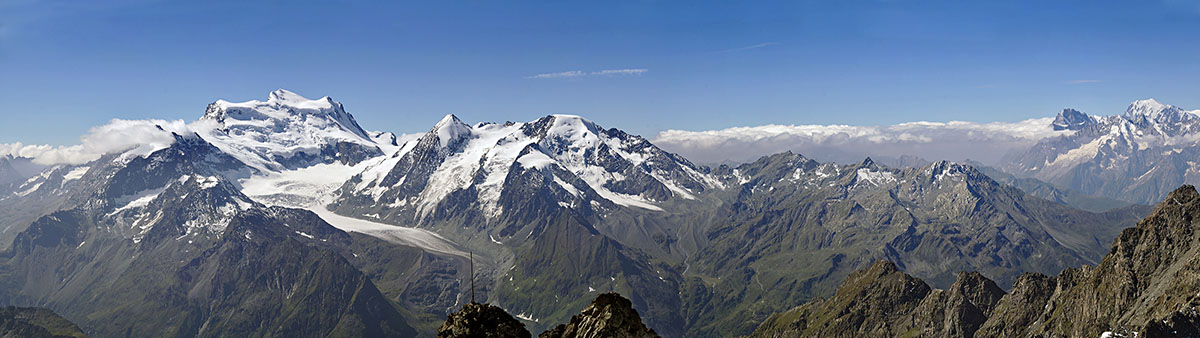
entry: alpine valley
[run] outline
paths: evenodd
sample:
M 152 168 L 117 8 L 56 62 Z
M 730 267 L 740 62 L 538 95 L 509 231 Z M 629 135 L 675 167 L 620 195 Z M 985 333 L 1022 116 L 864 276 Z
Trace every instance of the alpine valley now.
M 1194 214 L 1200 211 L 1200 197 L 1188 186 L 1198 175 L 1200 113 L 1150 101 L 1137 101 L 1122 115 L 1099 117 L 1065 109 L 1049 127 L 1072 132 L 1043 141 L 996 168 L 944 161 L 894 168 L 866 158 L 856 163 L 821 162 L 787 151 L 747 163 L 706 167 L 657 147 L 647 139 L 576 116 L 552 115 L 526 122 L 468 123 L 450 114 L 419 135 L 401 135 L 364 129 L 341 104 L 327 97 L 313 100 L 279 89 L 263 101 L 213 102 L 196 121 L 183 124 L 162 122 L 150 130 L 164 141 L 108 153 L 86 163 L 46 165 L 21 157 L 0 157 L 0 304 L 44 309 L 10 308 L 58 319 L 50 330 L 102 337 L 173 336 L 452 336 L 491 327 L 496 335 L 671 337 L 911 335 L 920 336 L 1087 336 L 1196 330 L 1198 303 Z

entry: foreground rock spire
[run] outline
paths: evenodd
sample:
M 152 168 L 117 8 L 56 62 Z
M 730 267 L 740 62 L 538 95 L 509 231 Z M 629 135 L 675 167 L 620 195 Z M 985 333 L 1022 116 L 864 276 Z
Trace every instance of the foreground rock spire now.
M 637 311 L 633 309 L 631 301 L 615 293 L 599 294 L 592 303 L 579 314 L 572 317 L 570 321 L 540 334 L 539 338 L 658 338 L 657 333 L 643 324 Z M 438 337 L 448 338 L 487 337 L 503 338 L 514 337 L 527 337 L 531 336 L 524 326 L 501 308 L 487 304 L 470 303 L 464 306 L 462 311 L 448 315 L 446 322 L 438 329 Z

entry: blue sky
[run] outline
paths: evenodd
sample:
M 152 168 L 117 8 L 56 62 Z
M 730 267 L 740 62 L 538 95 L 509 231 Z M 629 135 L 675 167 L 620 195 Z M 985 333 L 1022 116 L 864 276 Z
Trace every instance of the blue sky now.
M 74 1 L 0 0 L 0 142 L 72 144 L 91 127 L 115 118 L 196 119 L 210 101 L 264 99 L 269 91 L 283 87 L 309 97 L 331 96 L 344 103 L 366 129 L 423 132 L 447 112 L 469 121 L 529 120 L 550 113 L 580 114 L 607 126 L 649 136 L 666 129 L 700 130 L 767 124 L 836 124 L 879 125 L 918 120 L 1012 121 L 1051 115 L 1066 106 L 1097 114 L 1119 113 L 1131 100 L 1151 97 L 1190 109 L 1200 109 L 1200 1 L 879 1 L 697 2 L 450 1 L 412 2 L 316 1 L 307 2 L 135 1 L 78 2 Z M 593 74 L 606 70 L 644 70 L 611 75 Z M 536 76 L 574 71 L 581 76 Z

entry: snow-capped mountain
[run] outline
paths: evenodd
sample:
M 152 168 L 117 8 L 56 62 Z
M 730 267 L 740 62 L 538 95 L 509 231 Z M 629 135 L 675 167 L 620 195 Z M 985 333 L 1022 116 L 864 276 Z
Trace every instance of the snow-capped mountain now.
M 1060 112 L 1052 123 L 1053 130 L 1077 130 L 1095 122 L 1096 118 L 1073 109 L 1065 108 Z
M 339 310 L 364 291 L 371 304 L 398 304 L 421 318 L 440 318 L 469 298 L 462 282 L 476 272 L 481 299 L 519 314 L 531 328 L 566 319 L 573 311 L 558 311 L 590 301 L 590 293 L 620 290 L 664 337 L 746 334 L 745 325 L 798 300 L 821 296 L 850 272 L 877 257 L 897 260 L 906 271 L 944 283 L 952 272 L 965 268 L 982 270 L 1004 281 L 1024 270 L 1048 271 L 1089 262 L 1137 207 L 1095 214 L 1047 202 L 998 183 L 967 165 L 938 162 L 911 169 L 893 169 L 868 160 L 851 166 L 813 161 L 787 152 L 736 167 L 706 168 L 657 147 L 641 137 L 606 128 L 579 116 L 551 115 L 529 122 L 467 124 L 450 114 L 423 134 L 400 137 L 386 132 L 367 132 L 335 100 L 311 100 L 283 90 L 271 93 L 266 101 L 214 102 L 197 122 L 141 125 L 155 143 L 109 152 L 86 164 L 58 165 L 8 185 L 11 188 L 0 196 L 0 223 L 21 225 L 0 230 L 19 254 L 0 264 L 2 282 L 26 288 L 13 294 L 50 301 L 49 305 L 98 327 L 97 332 L 178 327 L 200 330 L 210 318 L 183 323 L 152 314 L 159 308 L 125 303 L 144 289 L 171 296 L 173 304 L 194 305 L 213 320 L 215 333 L 244 327 L 220 315 L 241 304 L 259 304 L 246 296 L 260 293 L 276 300 L 265 303 L 304 302 L 277 289 L 316 290 L 328 297 L 316 304 L 294 305 L 306 313 L 322 312 L 335 318 Z M 1053 124 L 1075 137 L 1103 129 L 1111 121 L 1140 135 L 1176 135 L 1193 113 L 1144 101 L 1125 115 L 1102 118 L 1066 109 Z M 146 316 L 152 320 L 113 326 L 106 319 L 117 315 L 95 312 L 121 307 L 121 316 Z M 260 318 L 275 318 L 258 307 L 246 310 Z M 330 292 L 328 285 L 346 286 L 345 293 Z
M 641 137 L 602 127 L 578 116 L 553 115 L 525 123 L 480 123 L 471 127 L 452 115 L 447 115 L 423 136 L 403 144 L 397 153 L 353 178 L 342 187 L 337 204 L 338 210 L 350 214 L 371 214 L 401 224 L 422 220 L 459 203 L 466 203 L 486 219 L 493 219 L 505 213 L 504 194 L 521 182 L 520 177 L 530 171 L 539 173 L 556 199 L 552 205 L 584 209 L 589 213 L 614 205 L 651 210 L 662 210 L 659 204 L 678 199 L 691 200 L 704 191 L 722 186 L 719 182 L 685 159 L 657 148 Z
M 1075 130 L 1073 134 L 1041 141 L 1026 152 L 1013 156 L 1002 169 L 1017 176 L 1031 177 L 1088 194 L 1143 204 L 1152 204 L 1183 183 L 1200 183 L 1200 136 L 1200 110 L 1186 110 L 1151 99 L 1134 101 L 1122 114 L 1103 117 L 1084 114 L 1072 109 L 1065 109 L 1060 112 L 1053 125 L 1057 129 Z
M 219 100 L 209 105 L 203 117 L 191 126 L 205 138 L 220 148 L 255 168 L 274 171 L 307 167 L 319 163 L 331 163 L 356 164 L 368 158 L 382 155 L 395 147 L 395 137 L 392 133 L 366 132 L 342 106 L 328 97 L 312 100 L 286 90 L 280 89 L 270 93 L 266 102 L 255 100 L 238 103 Z

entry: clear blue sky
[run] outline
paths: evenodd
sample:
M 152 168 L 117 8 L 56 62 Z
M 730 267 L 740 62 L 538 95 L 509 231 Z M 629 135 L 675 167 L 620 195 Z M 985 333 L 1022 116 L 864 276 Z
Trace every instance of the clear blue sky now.
M 262 99 L 273 89 L 286 88 L 310 97 L 331 96 L 343 103 L 367 129 L 403 132 L 425 131 L 445 113 L 455 113 L 467 121 L 527 120 L 550 113 L 581 114 L 604 125 L 650 136 L 664 129 L 708 129 L 761 124 L 886 124 L 916 120 L 1010 121 L 1051 115 L 1066 105 L 1099 115 L 1120 112 L 1129 101 L 1148 97 L 1192 109 L 1200 109 L 1200 1 L 803 1 L 714 4 L 708 2 L 430 1 L 426 3 L 345 1 L 282 2 L 200 1 L 104 1 L 0 0 L 0 142 L 71 144 L 90 127 L 114 118 L 197 119 L 210 101 Z M 641 75 L 530 78 L 538 74 L 577 71 L 587 73 L 615 69 L 646 69 Z

